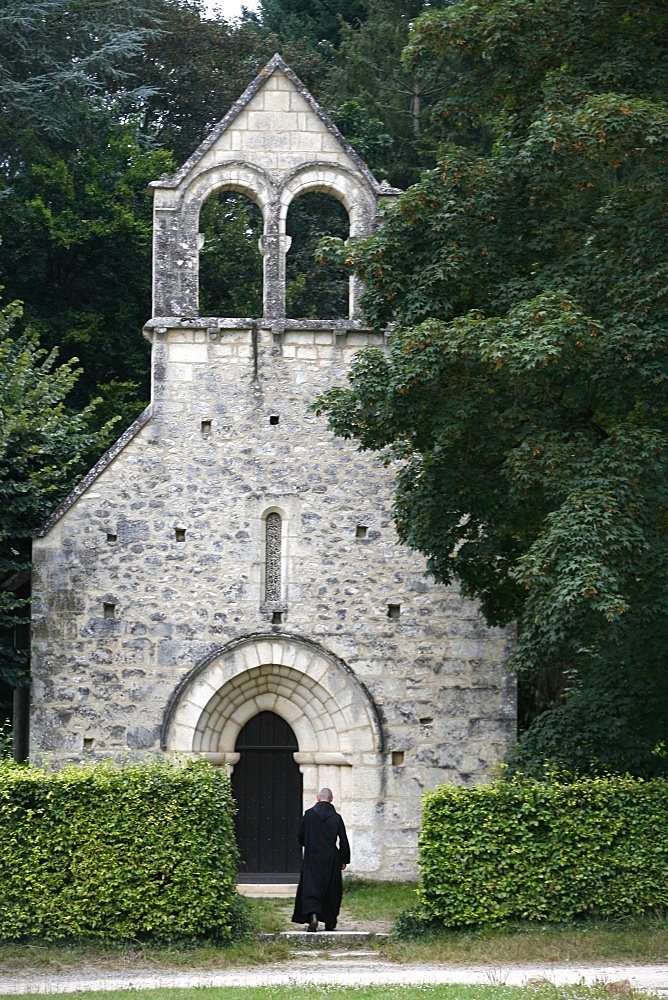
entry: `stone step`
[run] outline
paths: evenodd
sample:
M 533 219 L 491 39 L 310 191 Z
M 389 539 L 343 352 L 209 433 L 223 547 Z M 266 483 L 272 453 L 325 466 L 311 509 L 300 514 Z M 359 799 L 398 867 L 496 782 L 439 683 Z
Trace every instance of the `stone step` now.
M 261 940 L 285 940 L 295 947 L 312 949 L 336 947 L 353 947 L 385 939 L 391 936 L 386 933 L 378 933 L 367 931 L 323 931 L 311 932 L 298 930 L 283 932 L 276 934 L 265 934 L 259 935 Z
M 297 887 L 297 883 L 237 883 L 237 889 L 238 893 L 247 897 L 260 898 L 294 898 Z

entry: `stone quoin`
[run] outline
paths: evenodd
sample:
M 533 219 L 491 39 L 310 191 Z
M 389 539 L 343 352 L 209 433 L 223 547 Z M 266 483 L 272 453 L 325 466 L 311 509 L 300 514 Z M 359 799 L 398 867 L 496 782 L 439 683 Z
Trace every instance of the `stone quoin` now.
M 489 780 L 516 737 L 516 683 L 506 668 L 513 632 L 486 627 L 475 604 L 427 576 L 424 558 L 398 542 L 391 516 L 393 471 L 328 431 L 325 419 L 309 408 L 320 391 L 344 381 L 353 356 L 364 344 L 384 344 L 385 335 L 365 329 L 358 316 L 358 286 L 351 280 L 348 319 L 295 320 L 285 316 L 286 217 L 292 201 L 307 192 L 335 196 L 348 211 L 351 238 L 373 232 L 380 202 L 399 193 L 374 177 L 280 57 L 276 55 L 175 177 L 154 181 L 153 314 L 143 332 L 152 344 L 152 398 L 149 406 L 50 518 L 34 543 L 31 759 L 47 753 L 57 764 L 89 756 L 136 759 L 148 754 L 203 755 L 215 765 L 230 766 L 240 807 L 239 845 L 247 872 L 279 875 L 295 869 L 293 846 L 300 815 L 323 785 L 330 786 L 350 832 L 353 872 L 377 878 L 414 877 L 422 793 L 447 779 L 467 784 Z M 263 316 L 254 318 L 200 317 L 198 304 L 199 212 L 207 198 L 223 189 L 245 193 L 262 209 Z M 252 842 L 254 815 L 289 844 L 283 848 Z

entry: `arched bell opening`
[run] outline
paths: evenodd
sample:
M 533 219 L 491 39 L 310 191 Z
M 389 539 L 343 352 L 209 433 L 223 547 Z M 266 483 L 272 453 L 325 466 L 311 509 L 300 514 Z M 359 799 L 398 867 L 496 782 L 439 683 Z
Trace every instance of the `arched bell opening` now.
M 289 206 L 286 225 L 289 245 L 286 261 L 286 314 L 292 318 L 335 319 L 348 318 L 350 310 L 350 278 L 346 268 L 317 260 L 314 253 L 323 237 L 331 236 L 346 240 L 351 232 L 348 211 L 337 197 L 321 191 L 308 191 L 295 198 Z
M 259 248 L 264 229 L 263 214 L 258 204 L 244 193 L 236 190 L 225 189 L 214 192 L 202 205 L 199 218 L 199 315 L 222 317 L 257 317 L 263 314 L 263 257 Z
M 296 877 L 301 865 L 301 850 L 297 840 L 297 832 L 303 807 L 303 783 L 300 768 L 295 759 L 298 743 L 293 728 L 279 715 L 270 711 L 262 711 L 250 719 L 241 729 L 234 746 L 239 758 L 232 773 L 232 788 L 238 807 L 235 823 L 241 862 L 239 874 L 241 881 L 251 882 L 267 874 Z

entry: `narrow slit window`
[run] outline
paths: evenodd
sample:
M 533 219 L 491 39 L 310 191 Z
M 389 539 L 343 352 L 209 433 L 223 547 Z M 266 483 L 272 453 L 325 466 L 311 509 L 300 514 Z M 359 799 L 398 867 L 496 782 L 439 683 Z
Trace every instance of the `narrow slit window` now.
M 387 614 L 388 618 L 393 619 L 400 619 L 401 605 L 399 604 L 388 604 L 388 609 Z
M 109 602 L 103 602 L 103 615 L 104 619 L 115 619 L 116 615 L 116 604 Z
M 274 425 L 274 426 L 279 424 L 279 415 L 275 414 L 271 414 L 269 418 L 269 421 L 270 425 Z
M 94 739 L 89 737 L 83 737 L 83 750 L 92 750 L 94 746 Z
M 392 765 L 396 767 L 401 766 L 404 764 L 405 755 L 404 751 L 392 751 Z
M 265 562 L 265 603 L 277 603 L 281 601 L 282 521 L 278 513 L 272 512 L 267 515 L 265 526 L 265 545 L 266 549 Z
M 184 543 L 186 540 L 186 528 L 175 528 L 175 541 L 178 543 Z
M 356 528 L 355 538 L 367 538 L 368 532 L 368 526 L 364 525 L 357 525 Z
M 276 625 L 283 623 L 283 612 L 279 611 L 272 612 L 272 624 Z
M 108 543 L 113 543 L 117 542 L 117 535 L 116 533 L 108 532 L 106 535 L 106 539 Z
M 201 431 L 202 435 L 206 437 L 211 435 L 212 427 L 212 420 L 201 420 Z

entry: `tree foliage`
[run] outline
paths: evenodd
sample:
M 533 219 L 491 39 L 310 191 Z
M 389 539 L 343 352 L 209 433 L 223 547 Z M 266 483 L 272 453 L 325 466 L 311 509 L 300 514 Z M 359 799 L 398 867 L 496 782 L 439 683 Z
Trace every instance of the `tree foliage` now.
M 83 101 L 88 107 L 106 109 L 111 100 L 133 102 L 147 93 L 130 72 L 129 61 L 141 52 L 149 38 L 160 30 L 157 18 L 160 0 L 4 0 L 0 16 L 0 136 L 9 145 L 17 131 L 36 128 L 41 134 L 67 136 L 73 143 L 77 142 L 77 123 L 71 109 Z
M 13 338 L 12 327 L 21 315 L 21 306 L 16 301 L 0 310 L 0 679 L 12 685 L 26 683 L 27 651 L 15 648 L 14 633 L 25 615 L 25 599 L 15 593 L 16 583 L 29 564 L 30 538 L 41 522 L 66 491 L 89 466 L 110 439 L 111 425 L 95 431 L 92 426 L 94 403 L 75 413 L 67 409 L 66 402 L 80 372 L 74 361 L 56 365 L 56 351 L 48 352 L 40 349 L 35 335 L 29 332 Z
M 408 41 L 412 21 L 426 8 L 422 0 L 365 0 L 365 17 L 341 27 L 341 41 L 328 66 L 323 83 L 323 93 L 336 123 L 350 142 L 380 178 L 387 178 L 395 185 L 405 188 L 419 179 L 420 170 L 434 163 L 430 112 L 443 83 L 429 70 L 415 72 L 401 61 L 401 54 Z
M 276 34 L 282 41 L 295 43 L 300 40 L 306 40 L 310 48 L 337 46 L 343 26 L 359 23 L 365 16 L 364 0 L 260 0 L 260 20 L 265 27 Z
M 490 623 L 519 622 L 515 667 L 537 672 L 556 664 L 568 672 L 571 690 L 584 689 L 604 670 L 621 693 L 631 666 L 648 678 L 665 660 L 666 582 L 666 177 L 667 112 L 658 38 L 665 37 L 666 14 L 650 3 L 504 0 L 464 1 L 447 10 L 427 13 L 417 20 L 405 60 L 415 73 L 439 73 L 444 96 L 435 112 L 443 143 L 440 163 L 402 197 L 379 233 L 357 249 L 332 245 L 332 253 L 357 268 L 367 287 L 363 305 L 373 326 L 396 324 L 390 352 L 365 351 L 352 369 L 349 389 L 335 389 L 322 399 L 334 430 L 400 461 L 395 513 L 402 538 L 428 555 L 431 571 L 440 581 L 459 579 L 466 594 L 477 596 Z M 665 686 L 659 724 L 666 724 Z

